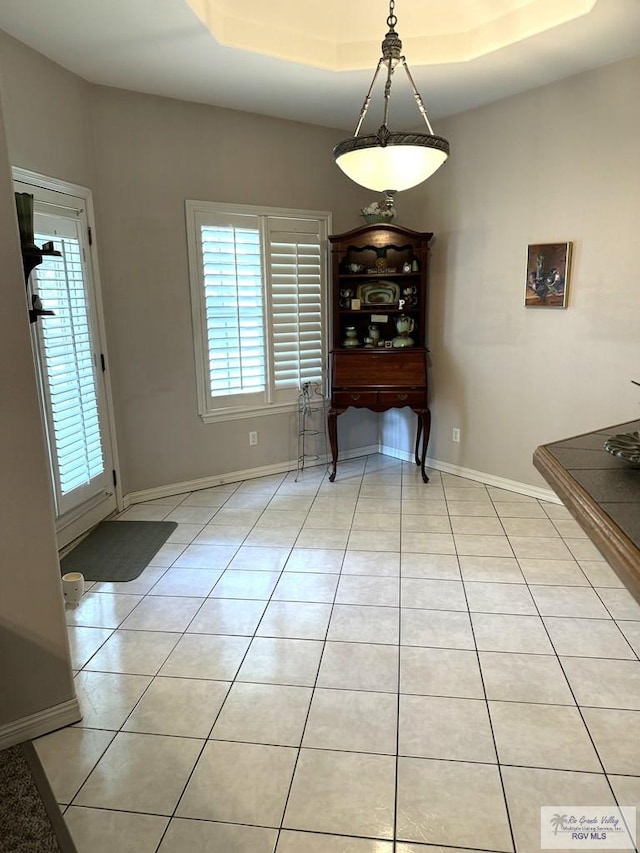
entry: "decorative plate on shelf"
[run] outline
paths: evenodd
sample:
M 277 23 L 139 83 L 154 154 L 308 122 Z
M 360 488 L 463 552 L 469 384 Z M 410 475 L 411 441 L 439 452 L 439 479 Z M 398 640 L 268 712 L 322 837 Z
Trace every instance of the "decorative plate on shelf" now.
M 639 431 L 615 435 L 607 439 L 604 445 L 605 450 L 633 466 L 640 467 L 640 432 Z
M 363 283 L 358 286 L 356 294 L 364 305 L 377 305 L 397 303 L 400 297 L 400 288 L 398 284 L 394 282 L 382 279 Z

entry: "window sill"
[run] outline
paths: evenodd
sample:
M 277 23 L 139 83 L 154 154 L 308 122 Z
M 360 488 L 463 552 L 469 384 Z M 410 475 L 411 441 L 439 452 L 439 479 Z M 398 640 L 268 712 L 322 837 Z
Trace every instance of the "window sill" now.
M 298 409 L 298 401 L 291 401 L 293 402 L 282 403 L 265 406 L 256 406 L 244 408 L 239 407 L 222 409 L 215 411 L 209 411 L 204 413 L 200 413 L 200 417 L 205 424 L 215 423 L 284 414 L 289 413 L 297 413 Z M 325 406 L 327 401 L 323 400 Z

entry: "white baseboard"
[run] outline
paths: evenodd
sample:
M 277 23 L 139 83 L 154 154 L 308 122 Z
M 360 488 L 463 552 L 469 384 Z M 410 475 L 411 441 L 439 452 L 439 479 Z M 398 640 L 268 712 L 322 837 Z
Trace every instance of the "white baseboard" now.
M 186 481 L 129 493 L 124 498 L 125 508 L 131 505 L 161 498 L 267 476 L 295 471 L 297 467 L 297 460 L 255 468 L 248 469 Z M 444 462 L 428 457 L 426 461 L 427 467 L 516 493 L 553 503 L 560 504 L 560 500 L 553 491 Z M 383 445 L 372 445 L 354 449 L 340 454 L 340 461 L 377 453 L 409 462 L 414 460 L 414 453 Z M 328 465 L 329 457 L 323 455 L 316 460 L 305 463 L 305 468 Z
M 223 475 L 215 475 L 166 485 L 144 490 L 132 492 L 126 495 L 125 500 L 126 505 L 135 504 L 161 498 L 210 488 L 231 483 L 283 473 L 296 469 L 297 465 L 293 463 L 293 468 L 287 463 L 279 463 L 271 465 L 231 472 Z
M 278 474 L 292 472 L 297 470 L 297 460 L 275 464 L 256 468 L 248 469 L 186 481 L 129 493 L 124 498 L 124 504 L 125 508 L 131 505 L 156 499 L 253 479 Z M 354 458 L 380 452 L 379 445 L 370 445 L 341 453 L 339 459 L 343 461 Z M 317 459 L 305 462 L 305 469 L 310 467 L 325 466 L 329 463 L 330 457 L 323 455 Z
M 377 453 L 381 453 L 380 445 L 376 444 L 377 445 L 372 445 L 358 448 L 354 450 L 339 454 L 339 463 L 350 459 L 352 459 Z M 329 462 L 329 458 L 327 456 L 327 463 Z M 337 469 L 339 472 L 339 464 Z
M 53 731 L 81 721 L 82 717 L 78 700 L 74 698 L 31 715 L 19 719 L 0 727 L 0 750 L 4 749 L 22 742 L 33 739 Z
M 383 445 L 379 445 L 377 452 L 389 457 L 398 459 L 403 461 L 410 462 L 414 461 L 414 453 Z
M 425 463 L 426 467 L 446 473 L 452 474 L 467 479 L 548 502 L 557 504 L 561 504 L 560 498 L 551 490 L 542 488 L 456 465 L 427 457 Z M 384 446 L 380 446 L 379 453 L 410 462 L 414 462 L 414 453 Z
M 486 485 L 506 490 L 555 504 L 562 504 L 560 498 L 551 490 L 481 472 L 433 459 L 427 458 L 426 462 L 427 466 L 439 471 L 453 474 L 460 477 L 484 483 Z

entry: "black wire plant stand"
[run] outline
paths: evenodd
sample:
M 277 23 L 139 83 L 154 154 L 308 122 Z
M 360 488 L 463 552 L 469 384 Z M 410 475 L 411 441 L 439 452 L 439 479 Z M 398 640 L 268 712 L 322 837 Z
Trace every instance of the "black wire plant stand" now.
M 328 444 L 326 410 L 326 401 L 321 382 L 304 382 L 301 387 L 298 397 L 298 449 L 296 482 L 307 466 L 315 464 L 328 457 Z M 321 456 L 320 449 L 321 435 L 324 439 L 324 457 Z

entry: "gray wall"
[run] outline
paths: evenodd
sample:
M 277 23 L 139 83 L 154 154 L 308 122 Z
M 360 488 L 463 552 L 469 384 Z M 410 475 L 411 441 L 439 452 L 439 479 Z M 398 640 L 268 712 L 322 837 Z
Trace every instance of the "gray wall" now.
M 428 183 L 420 225 L 435 232 L 431 269 L 430 341 L 433 364 L 433 427 L 430 457 L 531 485 L 546 485 L 531 464 L 532 452 L 542 443 L 639 417 L 640 390 L 629 382 L 640 378 L 640 289 L 638 285 L 637 230 L 640 193 L 640 58 L 614 64 L 439 122 L 436 130 L 451 140 L 451 159 Z M 574 251 L 568 309 L 523 308 L 527 245 L 531 243 L 573 241 Z M 396 417 L 386 419 L 382 442 L 397 447 L 405 438 L 405 420 Z M 461 445 L 451 443 L 451 427 L 461 428 Z
M 6 34 L 0 30 L 0 74 L 2 78 L 6 132 L 11 164 L 50 176 L 93 188 L 95 183 L 95 175 L 90 102 L 91 85 Z
M 0 729 L 74 698 L 66 628 L 65 624 L 44 441 L 35 380 L 12 183 L 4 131 L 2 107 L 0 102 L 0 266 L 3 284 L 0 317 L 0 498 L 0 545 L 2 556 L 0 571 L 0 681 L 2 692 L 0 707 Z
M 260 419 L 204 425 L 197 412 L 185 227 L 185 198 L 332 211 L 334 232 L 358 226 L 358 209 L 372 196 L 346 179 L 333 163 L 331 150 L 338 136 L 335 131 L 243 113 L 96 86 L 92 98 L 97 167 L 96 210 L 114 393 L 124 492 L 289 461 L 297 457 L 297 423 L 294 415 L 274 415 Z M 378 444 L 377 419 L 368 412 L 359 417 L 350 413 L 340 423 L 341 447 Z M 259 430 L 259 446 L 248 448 L 248 430 Z

